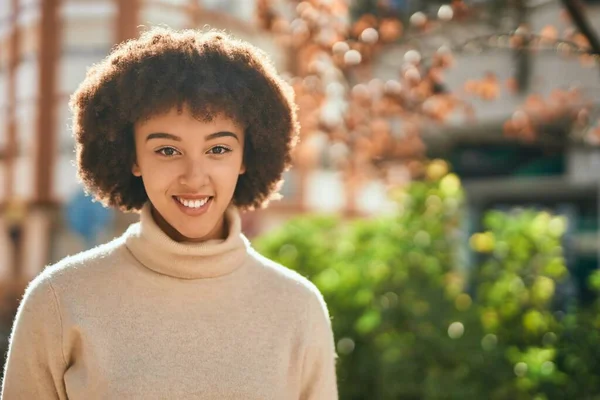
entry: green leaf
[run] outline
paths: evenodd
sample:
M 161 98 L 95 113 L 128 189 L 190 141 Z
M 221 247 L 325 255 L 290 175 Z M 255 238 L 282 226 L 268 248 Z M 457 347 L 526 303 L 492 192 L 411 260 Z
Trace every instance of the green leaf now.
M 358 333 L 365 335 L 370 333 L 380 325 L 381 321 L 381 315 L 377 310 L 371 309 L 361 316 L 359 320 L 356 322 L 355 327 Z

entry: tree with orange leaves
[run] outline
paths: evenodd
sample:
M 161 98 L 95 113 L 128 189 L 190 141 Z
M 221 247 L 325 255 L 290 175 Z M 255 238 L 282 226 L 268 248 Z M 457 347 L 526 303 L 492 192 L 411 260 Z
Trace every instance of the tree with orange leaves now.
M 293 81 L 302 103 L 311 104 L 306 113 L 301 110 L 303 125 L 302 139 L 314 150 L 316 141 L 306 140 L 316 133 L 327 139 L 319 141 L 318 152 L 338 151 L 342 145 L 346 153 L 358 156 L 335 165 L 351 175 L 353 171 L 375 170 L 380 167 L 424 159 L 425 146 L 419 133 L 426 124 L 444 124 L 449 118 L 459 114 L 467 121 L 474 117 L 468 98 L 477 98 L 489 101 L 496 100 L 504 89 L 513 92 L 526 92 L 529 79 L 529 60 L 533 52 L 550 50 L 564 56 L 578 57 L 583 63 L 600 65 L 600 45 L 587 20 L 580 0 L 562 0 L 566 14 L 575 26 L 561 34 L 555 26 L 546 26 L 537 34 L 529 30 L 527 20 L 528 9 L 523 0 L 514 1 L 517 29 L 507 33 L 494 33 L 473 38 L 452 48 L 442 47 L 430 54 L 423 54 L 416 44 L 434 34 L 451 22 L 462 24 L 482 17 L 488 10 L 480 6 L 470 6 L 461 0 L 454 0 L 450 3 L 438 3 L 435 15 L 407 8 L 409 3 L 397 0 L 366 0 L 353 2 L 351 7 L 344 0 L 290 2 L 296 8 L 291 18 L 275 11 L 275 2 L 263 0 L 258 11 L 258 21 L 270 20 L 261 24 L 277 27 L 274 31 L 291 47 L 296 59 Z M 529 142 L 536 141 L 540 127 L 566 118 L 575 121 L 582 110 L 594 107 L 578 89 L 557 89 L 546 99 L 532 93 L 504 125 L 505 134 Z M 474 77 L 466 81 L 462 93 L 449 92 L 444 83 L 444 71 L 454 64 L 454 52 L 467 52 L 473 50 L 507 49 L 514 52 L 517 74 L 503 83 L 494 72 L 489 71 L 481 78 Z M 415 47 L 404 54 L 396 79 L 382 81 L 375 76 L 373 62 L 396 42 Z M 597 137 L 593 129 L 588 129 L 590 137 Z M 312 98 L 309 102 L 305 97 L 308 92 Z M 298 152 L 303 152 L 301 143 Z

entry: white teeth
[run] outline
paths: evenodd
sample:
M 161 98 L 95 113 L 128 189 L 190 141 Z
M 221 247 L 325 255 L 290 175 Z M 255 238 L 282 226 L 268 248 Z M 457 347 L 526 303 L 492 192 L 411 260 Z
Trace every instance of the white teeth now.
M 182 204 L 187 207 L 192 208 L 199 208 L 203 206 L 208 202 L 209 198 L 205 198 L 201 200 L 189 200 L 177 197 L 177 200 Z

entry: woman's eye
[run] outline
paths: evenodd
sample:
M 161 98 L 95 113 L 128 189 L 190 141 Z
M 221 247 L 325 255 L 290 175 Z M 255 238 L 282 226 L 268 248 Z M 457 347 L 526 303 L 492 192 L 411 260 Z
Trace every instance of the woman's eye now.
M 175 149 L 170 147 L 167 147 L 156 150 L 158 151 L 156 152 L 164 156 L 170 157 L 178 154 L 179 152 Z
M 222 155 L 226 153 L 232 151 L 228 148 L 223 146 L 216 146 L 212 148 L 208 151 L 212 154 L 218 155 Z

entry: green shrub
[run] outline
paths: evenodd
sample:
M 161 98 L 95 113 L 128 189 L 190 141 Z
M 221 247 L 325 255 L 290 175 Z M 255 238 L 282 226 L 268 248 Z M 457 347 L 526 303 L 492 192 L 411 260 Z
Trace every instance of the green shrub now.
M 550 214 L 527 211 L 511 213 L 489 212 L 484 221 L 486 231 L 471 236 L 470 244 L 479 255 L 480 262 L 472 272 L 463 267 L 461 252 L 464 241 L 460 226 L 463 195 L 459 179 L 453 174 L 442 174 L 442 178 L 413 183 L 390 194 L 398 204 L 397 215 L 375 219 L 346 221 L 333 216 L 303 216 L 258 239 L 255 245 L 260 252 L 311 279 L 323 293 L 330 310 L 339 355 L 338 376 L 341 399 L 561 399 L 584 393 L 579 386 L 584 379 L 594 380 L 599 371 L 597 361 L 583 349 L 574 349 L 584 343 L 600 343 L 599 334 L 590 332 L 588 324 L 600 328 L 600 317 L 573 313 L 559 319 L 553 311 L 556 287 L 568 276 L 560 244 L 566 221 Z M 600 394 L 600 387 L 595 383 L 591 393 Z M 599 274 L 594 282 L 600 288 Z M 594 355 L 600 356 L 600 345 Z

